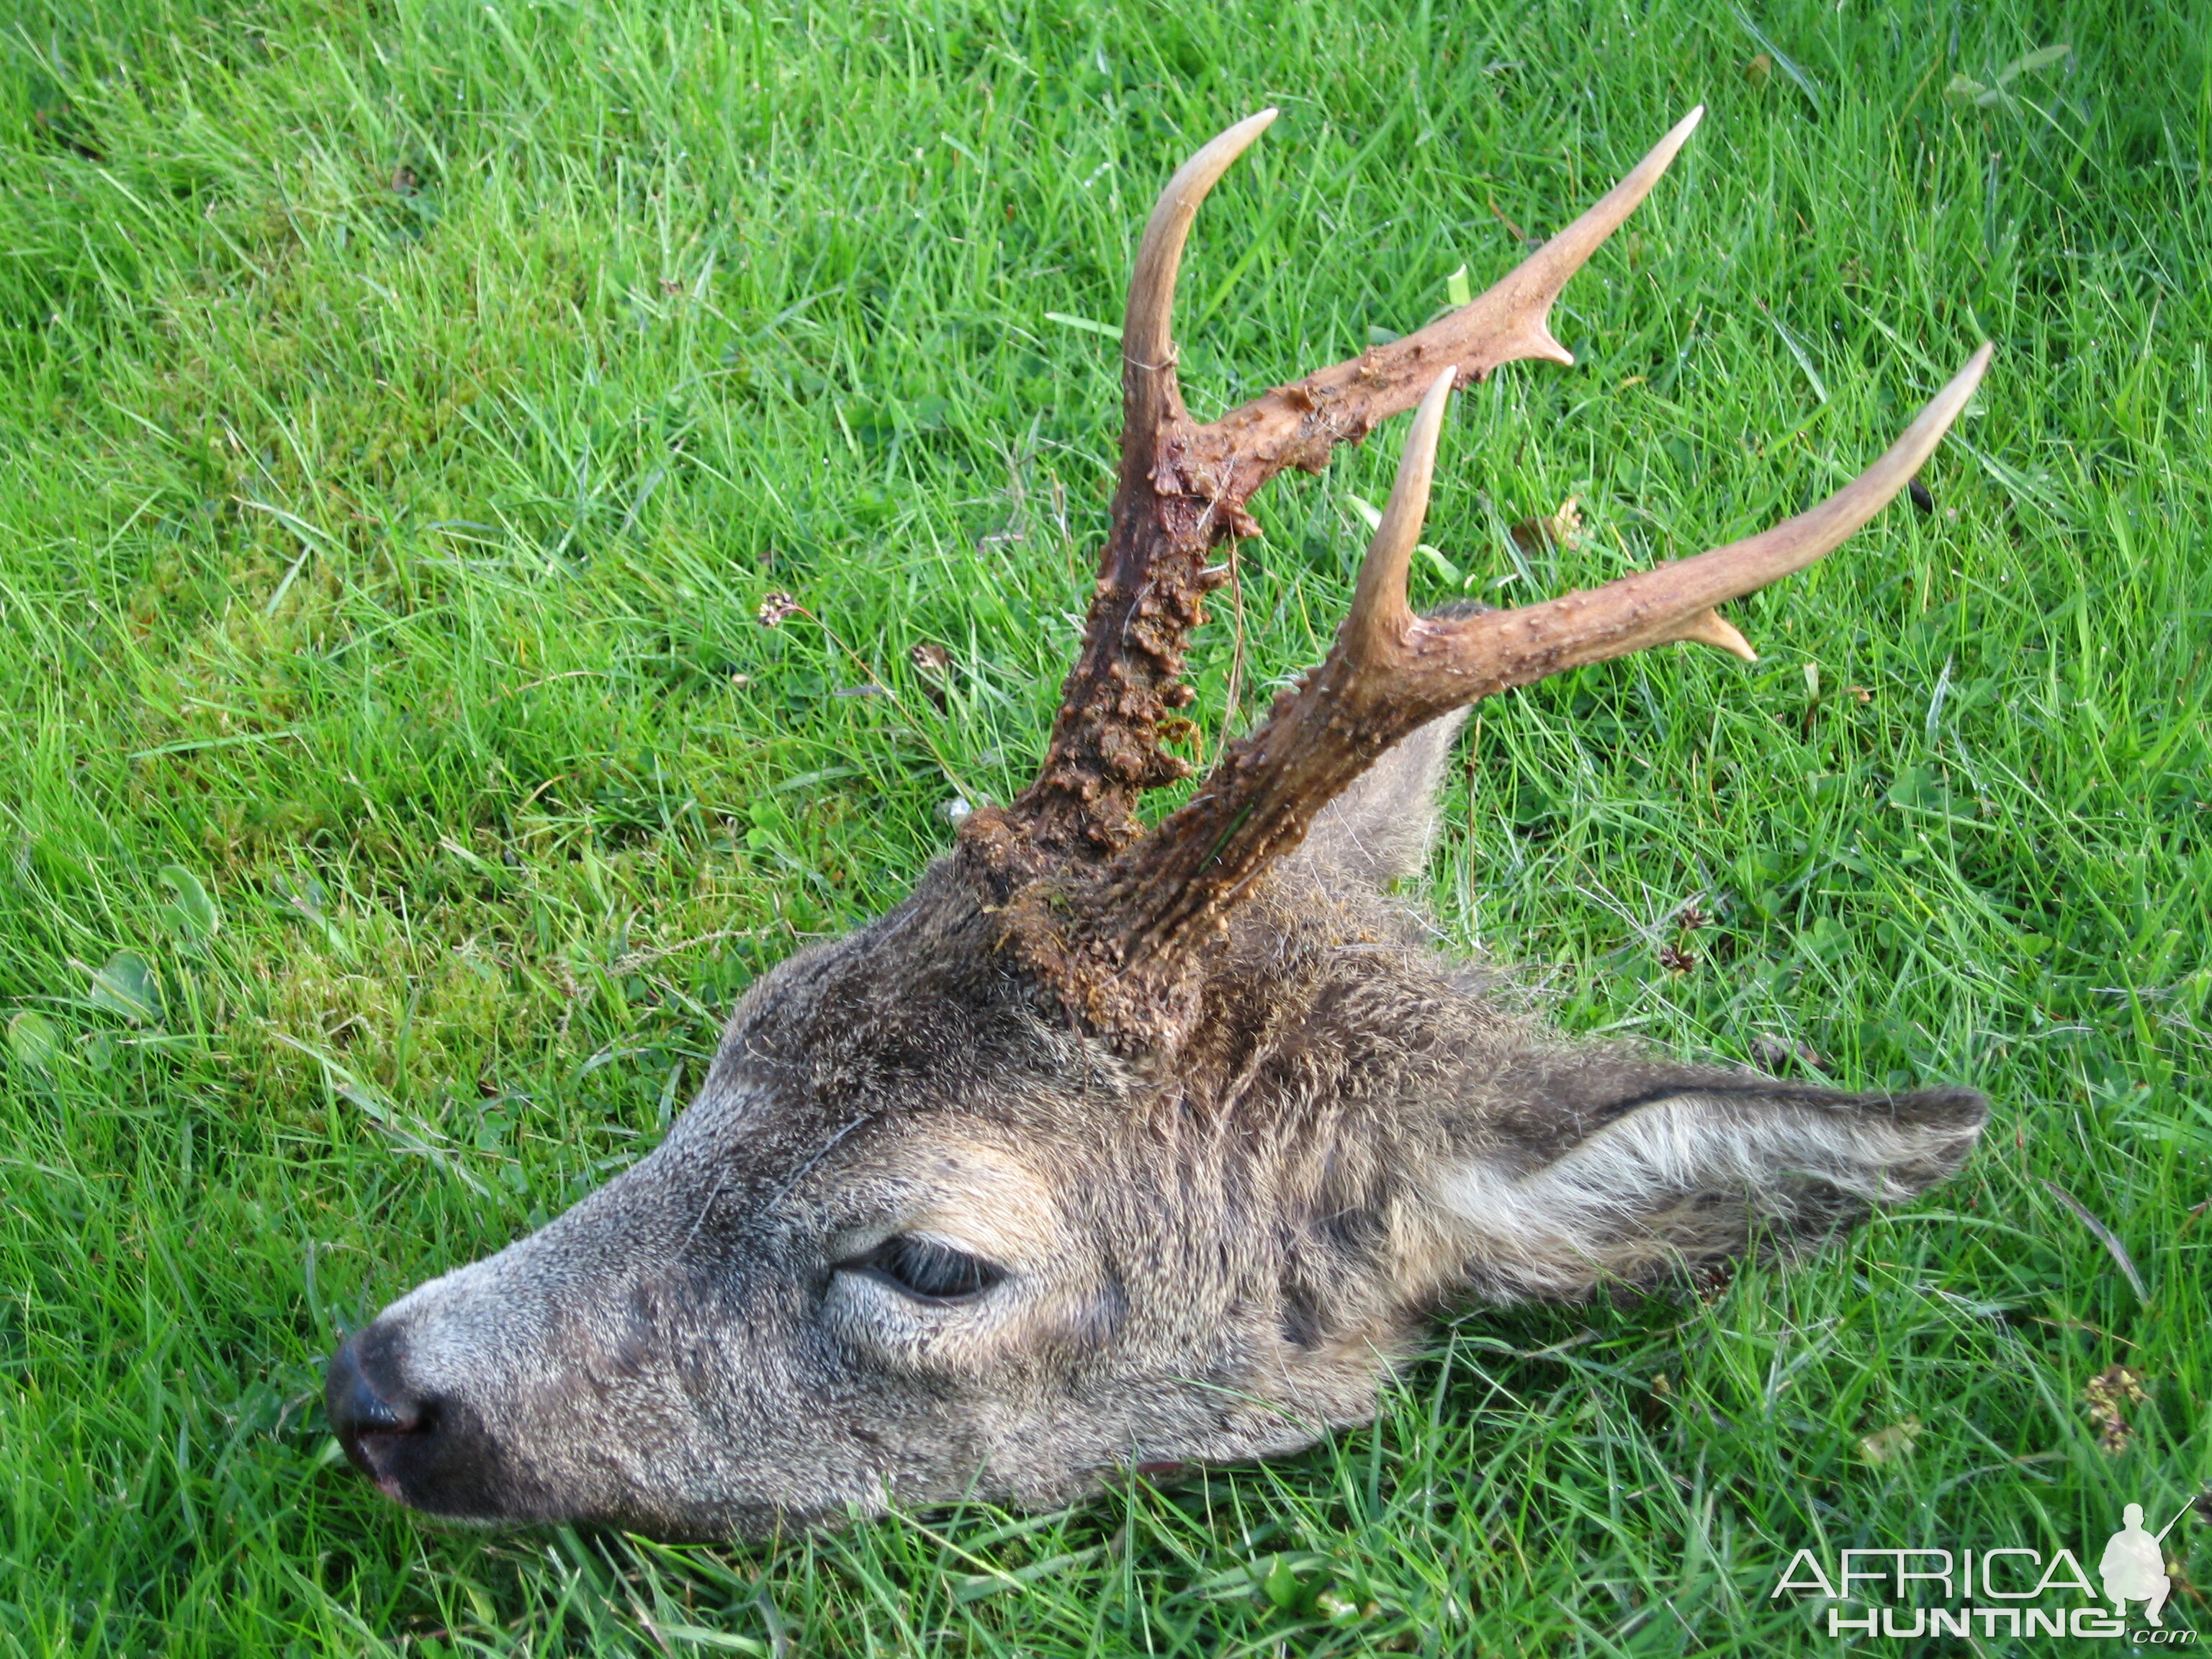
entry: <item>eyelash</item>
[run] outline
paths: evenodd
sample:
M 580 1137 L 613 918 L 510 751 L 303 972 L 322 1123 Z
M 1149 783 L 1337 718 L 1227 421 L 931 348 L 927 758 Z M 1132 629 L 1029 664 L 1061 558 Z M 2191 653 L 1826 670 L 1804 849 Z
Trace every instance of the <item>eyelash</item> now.
M 862 1273 L 885 1281 L 911 1298 L 936 1305 L 969 1302 L 983 1294 L 1006 1277 L 1003 1269 L 985 1260 L 931 1241 L 902 1235 L 886 1240 L 863 1255 L 836 1264 L 833 1271 Z

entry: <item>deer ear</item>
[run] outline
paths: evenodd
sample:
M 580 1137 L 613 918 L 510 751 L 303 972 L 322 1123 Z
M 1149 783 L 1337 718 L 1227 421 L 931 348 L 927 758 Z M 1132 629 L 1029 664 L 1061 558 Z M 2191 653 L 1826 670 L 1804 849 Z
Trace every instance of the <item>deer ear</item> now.
M 1462 708 L 1438 717 L 1403 738 L 1319 812 L 1295 859 L 1326 884 L 1356 882 L 1376 888 L 1419 874 L 1433 844 L 1437 825 L 1437 794 L 1455 738 L 1465 724 L 1469 711 Z
M 1874 1205 L 1902 1202 L 1955 1172 L 1966 1158 L 1988 1117 L 1987 1099 L 1969 1089 L 1941 1089 L 1897 1096 L 1842 1093 L 1736 1072 L 1686 1066 L 1619 1047 L 1537 1053 L 1497 1076 L 1479 1116 L 1483 1147 L 1450 1164 L 1436 1194 L 1466 1233 L 1467 1278 L 1477 1292 L 1501 1299 L 1583 1297 L 1607 1286 L 1644 1286 L 1674 1272 L 1708 1267 L 1762 1245 L 1788 1255 L 1812 1248 L 1863 1218 Z

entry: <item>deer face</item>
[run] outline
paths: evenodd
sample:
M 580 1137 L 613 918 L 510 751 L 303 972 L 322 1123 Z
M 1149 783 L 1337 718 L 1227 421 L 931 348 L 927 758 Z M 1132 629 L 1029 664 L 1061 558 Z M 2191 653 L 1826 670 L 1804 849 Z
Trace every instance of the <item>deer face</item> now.
M 507 1520 L 585 1518 L 676 1534 L 750 1532 L 973 1495 L 1033 1505 L 1068 1500 L 1118 1467 L 1250 1456 L 1304 1443 L 1328 1425 L 1366 1416 L 1381 1357 L 1411 1322 L 1396 1277 L 1375 1251 L 1324 1245 L 1339 1282 L 1300 1297 L 1292 1257 L 1316 1247 L 1289 1214 L 1314 1208 L 1295 1160 L 1244 1138 L 1191 1133 L 1176 1090 L 1048 1018 L 985 950 L 993 922 L 941 872 L 908 904 L 868 929 L 787 962 L 757 985 L 735 1015 L 702 1094 L 653 1154 L 538 1235 L 413 1291 L 348 1343 L 331 1369 L 330 1411 L 350 1457 L 392 1498 L 440 1515 Z
M 1410 337 L 1197 427 L 1176 392 L 1169 315 L 1176 260 L 1197 204 L 1273 112 L 1222 134 L 1169 183 L 1139 246 L 1123 337 L 1126 422 L 1113 530 L 1041 776 L 1017 803 L 976 811 L 903 906 L 848 938 L 797 956 L 757 984 L 735 1013 L 701 1096 L 651 1157 L 537 1235 L 403 1297 L 334 1356 L 325 1399 L 347 1455 L 392 1498 L 436 1514 L 488 1520 L 591 1519 L 672 1534 L 756 1533 L 972 1496 L 1032 1506 L 1066 1502 L 1116 1469 L 1265 1455 L 1371 1414 L 1378 1375 L 1443 1298 L 1577 1297 L 1730 1258 L 1759 1240 L 1792 1249 L 1951 1173 L 1972 1146 L 1987 1106 L 1969 1091 L 1856 1097 L 1554 1036 L 1430 954 L 1386 887 L 1421 863 L 1438 775 L 1468 702 L 1573 665 L 1680 640 L 1751 652 L 1714 607 L 1823 556 L 1905 485 L 1972 392 L 1986 346 L 1883 458 L 1835 497 L 1759 537 L 1519 611 L 1413 614 L 1405 592 L 1452 386 L 1518 357 L 1565 359 L 1544 317 L 1571 272 L 1650 190 L 1698 120 L 1693 113 L 1617 187 L 1481 299 Z M 1398 477 L 1334 650 L 1157 830 L 1137 819 L 1138 796 L 1186 773 L 1161 743 L 1183 705 L 1182 644 L 1224 573 L 1207 558 L 1266 479 L 1418 403 Z

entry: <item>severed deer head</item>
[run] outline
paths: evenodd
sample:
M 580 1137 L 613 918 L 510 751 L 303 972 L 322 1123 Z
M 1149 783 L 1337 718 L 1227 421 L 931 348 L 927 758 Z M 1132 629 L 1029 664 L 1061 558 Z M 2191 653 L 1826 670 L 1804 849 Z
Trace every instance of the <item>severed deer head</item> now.
M 1692 112 L 1620 183 L 1485 295 L 1426 327 L 1199 425 L 1179 396 L 1169 317 L 1179 256 L 1200 199 L 1273 117 L 1267 111 L 1215 137 L 1165 187 L 1138 248 L 1124 330 L 1124 428 L 1109 538 L 1040 776 L 1012 805 L 976 811 L 906 901 L 871 926 L 786 960 L 740 1001 L 698 1097 L 652 1155 L 537 1234 L 411 1291 L 345 1341 L 328 1367 L 328 1414 L 347 1455 L 392 1498 L 433 1514 L 498 1521 L 587 1520 L 679 1535 L 763 1532 L 963 1498 L 1056 1506 L 1122 1471 L 1283 1454 L 1375 1413 L 1378 1381 L 1439 1306 L 1632 1291 L 1760 1246 L 1795 1252 L 1958 1170 L 1985 1121 L 1986 1102 L 1963 1088 L 1893 1096 L 1839 1093 L 1621 1044 L 1570 1042 L 1433 953 L 1387 884 L 1415 872 L 1429 845 L 1436 784 L 1467 705 L 1504 689 L 1672 641 L 1753 654 L 1715 608 L 1820 559 L 1906 484 L 1970 397 L 1990 356 L 1985 344 L 1873 466 L 1831 499 L 1759 536 L 1521 610 L 1413 613 L 1406 590 L 1449 392 L 1519 358 L 1571 362 L 1545 321 L 1565 282 L 1652 188 L 1699 119 Z M 1188 772 L 1164 745 L 1182 722 L 1184 650 L 1256 489 L 1413 408 L 1397 477 L 1332 650 L 1155 830 L 1139 822 L 1139 797 Z

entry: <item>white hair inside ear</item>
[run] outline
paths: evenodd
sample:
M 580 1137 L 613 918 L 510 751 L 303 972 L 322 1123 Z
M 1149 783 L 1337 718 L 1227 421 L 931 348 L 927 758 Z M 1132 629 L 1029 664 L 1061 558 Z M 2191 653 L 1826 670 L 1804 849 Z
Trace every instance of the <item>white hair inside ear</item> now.
M 1625 1049 L 1579 1057 L 1582 1086 L 1608 1084 L 1616 1104 L 1588 1103 L 1587 1132 L 1540 1150 L 1506 1143 L 1448 1167 L 1432 1188 L 1435 1199 L 1461 1227 L 1475 1292 L 1494 1299 L 1579 1298 L 1608 1285 L 1640 1287 L 1672 1271 L 1700 1268 L 1763 1246 L 1787 1256 L 1816 1246 L 1880 1205 L 1903 1202 L 1960 1167 L 1987 1118 L 1986 1101 L 1971 1091 L 1940 1089 L 1894 1097 L 1844 1094 L 1754 1076 L 1692 1068 Z

